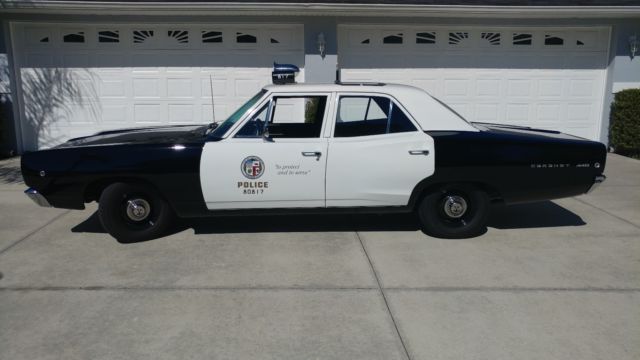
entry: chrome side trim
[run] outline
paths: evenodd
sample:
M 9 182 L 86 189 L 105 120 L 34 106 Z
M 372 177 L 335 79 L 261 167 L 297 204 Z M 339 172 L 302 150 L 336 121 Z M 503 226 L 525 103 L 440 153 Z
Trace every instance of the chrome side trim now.
M 45 197 L 36 190 L 32 188 L 29 188 L 24 192 L 33 202 L 42 207 L 52 207 L 49 203 Z
M 606 180 L 606 176 L 604 175 L 599 175 L 595 177 L 594 182 L 587 192 L 587 193 L 591 193 L 593 191 L 601 184 Z

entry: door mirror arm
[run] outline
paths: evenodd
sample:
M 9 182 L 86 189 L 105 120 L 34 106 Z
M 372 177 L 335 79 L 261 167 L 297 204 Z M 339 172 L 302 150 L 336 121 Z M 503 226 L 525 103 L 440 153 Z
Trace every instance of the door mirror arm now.
M 270 120 L 272 116 L 275 105 L 274 102 L 275 100 L 272 99 L 269 104 L 265 121 L 264 122 L 262 134 L 263 141 L 268 142 L 273 142 L 273 140 L 270 135 L 268 128 L 268 125 Z
M 268 128 L 267 129 L 266 125 L 262 133 L 262 137 L 263 141 L 268 142 L 273 142 L 273 138 L 270 136 Z

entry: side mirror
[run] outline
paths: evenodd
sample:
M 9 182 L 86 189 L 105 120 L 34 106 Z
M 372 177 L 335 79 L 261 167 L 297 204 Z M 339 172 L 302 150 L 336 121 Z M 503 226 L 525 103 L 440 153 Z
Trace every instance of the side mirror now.
M 266 125 L 262 133 L 262 137 L 264 141 L 269 142 L 273 142 L 273 140 L 270 135 L 268 128 L 267 129 Z

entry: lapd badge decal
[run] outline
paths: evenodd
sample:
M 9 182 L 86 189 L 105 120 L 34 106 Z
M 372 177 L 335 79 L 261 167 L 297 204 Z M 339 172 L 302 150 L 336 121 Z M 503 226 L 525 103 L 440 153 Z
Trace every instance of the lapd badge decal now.
M 243 175 L 247 178 L 252 180 L 260 178 L 264 172 L 264 163 L 259 157 L 255 156 L 249 156 L 244 159 L 241 164 L 241 171 Z

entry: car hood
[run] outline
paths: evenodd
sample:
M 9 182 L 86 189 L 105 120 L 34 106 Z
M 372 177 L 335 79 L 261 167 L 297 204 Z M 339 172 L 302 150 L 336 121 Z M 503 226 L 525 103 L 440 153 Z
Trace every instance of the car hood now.
M 177 125 L 175 126 L 164 126 L 123 129 L 104 131 L 85 137 L 73 138 L 55 148 L 60 148 L 102 145 L 129 144 L 153 144 L 176 143 L 205 142 L 205 133 L 209 126 L 207 125 Z

